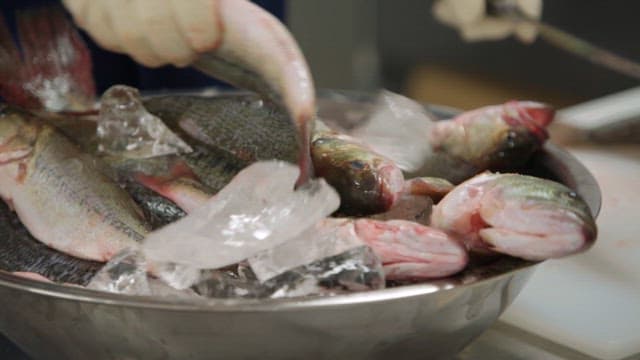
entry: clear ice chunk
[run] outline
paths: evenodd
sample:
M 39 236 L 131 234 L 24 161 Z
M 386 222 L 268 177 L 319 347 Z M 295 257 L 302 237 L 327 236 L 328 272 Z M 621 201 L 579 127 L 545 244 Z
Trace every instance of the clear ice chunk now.
M 272 289 L 271 298 L 281 298 L 323 294 L 326 295 L 380 289 L 385 287 L 385 277 L 383 268 L 380 260 L 369 246 L 360 246 L 338 255 L 321 260 L 292 270 L 282 274 L 264 283 Z
M 153 263 L 154 268 L 153 273 L 157 278 L 174 289 L 183 290 L 188 288 L 199 281 L 201 277 L 201 270 L 187 265 L 171 263 Z
M 216 270 L 204 277 L 202 281 L 194 286 L 195 292 L 203 296 L 211 298 L 284 298 L 317 295 L 329 295 L 350 292 L 380 289 L 385 287 L 385 277 L 381 261 L 368 246 L 359 246 L 343 253 L 292 269 L 265 282 L 260 282 L 250 268 L 242 264 L 235 269 Z
M 147 262 L 141 252 L 135 249 L 125 249 L 115 256 L 96 273 L 86 288 L 121 294 L 143 296 L 152 296 L 165 298 L 186 299 L 197 299 L 201 297 L 188 287 L 200 279 L 200 271 L 195 275 L 193 270 L 178 266 L 163 264 L 154 264 L 154 273 L 162 275 L 157 279 L 149 275 Z M 184 286 L 185 282 L 189 282 L 189 286 Z M 186 278 L 184 274 L 189 274 Z
M 150 291 L 152 296 L 167 299 L 186 300 L 193 301 L 204 300 L 201 296 L 197 294 L 191 289 L 176 289 L 168 285 L 164 282 L 157 279 L 149 278 L 148 281 Z
M 116 85 L 107 90 L 101 98 L 100 112 L 98 119 L 97 135 L 99 140 L 98 149 L 103 152 L 114 155 L 121 155 L 133 158 L 146 158 L 171 154 L 191 152 L 192 148 L 171 131 L 167 127 L 159 118 L 149 113 L 144 107 L 137 89 L 122 85 Z
M 174 263 L 200 269 L 215 269 L 230 265 L 249 258 L 260 252 L 274 247 L 295 237 L 335 211 L 339 206 L 340 199 L 336 191 L 322 179 L 317 179 L 294 191 L 294 185 L 299 173 L 298 168 L 291 164 L 279 161 L 256 162 L 244 169 L 224 188 L 202 206 L 181 219 L 148 235 L 142 246 L 143 251 L 148 260 L 154 263 Z
M 336 255 L 364 244 L 357 236 L 352 221 L 345 219 L 327 218 L 319 222 L 296 237 L 282 244 L 262 252 L 248 259 L 250 265 L 257 278 L 263 282 L 294 268 Z
M 198 294 L 207 298 L 218 298 L 222 299 L 235 298 L 266 298 L 270 295 L 271 289 L 258 281 L 255 275 L 247 265 L 241 263 L 236 266 L 232 266 L 224 269 L 204 271 L 201 281 L 194 285 L 193 289 Z
M 96 273 L 87 286 L 90 289 L 98 290 L 115 293 L 131 295 L 151 295 L 146 269 L 146 261 L 139 251 L 132 249 L 126 249 L 117 254 Z
M 433 152 L 429 140 L 430 129 L 434 122 L 434 118 L 426 110 L 422 105 L 408 98 L 389 91 L 382 91 L 377 100 L 373 110 L 368 119 L 350 131 L 349 134 L 363 141 L 376 152 L 392 160 L 404 171 L 416 171 L 422 166 L 426 158 Z

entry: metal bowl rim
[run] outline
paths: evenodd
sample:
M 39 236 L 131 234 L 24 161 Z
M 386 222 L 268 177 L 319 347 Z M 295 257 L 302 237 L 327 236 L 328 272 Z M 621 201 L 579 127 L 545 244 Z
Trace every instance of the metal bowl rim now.
M 97 304 L 144 308 L 175 311 L 218 312 L 249 312 L 282 311 L 355 305 L 383 302 L 422 296 L 437 293 L 468 289 L 483 285 L 488 282 L 496 282 L 505 277 L 510 277 L 519 272 L 530 271 L 539 263 L 528 263 L 523 261 L 521 267 L 498 274 L 476 280 L 468 284 L 442 286 L 431 283 L 411 284 L 377 290 L 340 294 L 331 296 L 315 296 L 296 298 L 270 299 L 229 299 L 222 300 L 212 299 L 200 301 L 182 301 L 171 298 L 161 298 L 127 295 L 104 292 L 85 288 L 45 282 L 17 276 L 4 272 L 0 272 L 0 286 L 3 286 L 58 299 Z

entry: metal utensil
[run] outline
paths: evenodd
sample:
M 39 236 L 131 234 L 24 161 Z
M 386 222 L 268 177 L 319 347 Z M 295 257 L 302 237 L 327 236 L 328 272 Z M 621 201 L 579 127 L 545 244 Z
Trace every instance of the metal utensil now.
M 172 300 L 118 295 L 34 281 L 0 273 L 0 331 L 32 357 L 38 359 L 215 359 L 335 359 L 428 359 L 450 358 L 491 325 L 519 293 L 533 271 L 535 263 L 504 257 L 499 260 L 470 268 L 455 277 L 433 282 L 337 296 L 265 300 L 236 299 L 223 301 L 177 302 Z M 529 169 L 531 173 L 556 179 L 570 186 L 586 200 L 595 215 L 600 206 L 600 194 L 594 179 L 576 159 L 556 146 L 549 144 L 531 162 Z M 321 92 L 320 111 L 332 108 L 334 118 L 339 118 L 345 107 L 354 108 L 365 106 L 374 97 L 352 93 Z M 450 117 L 455 113 L 445 108 L 430 106 L 432 112 L 443 118 Z
M 536 27 L 541 38 L 553 45 L 566 51 L 570 52 L 591 62 L 605 67 L 609 69 L 640 80 L 640 64 L 629 59 L 623 57 L 603 48 L 597 46 L 587 41 L 549 24 L 530 17 L 521 11 L 516 1 L 512 0 L 488 0 L 487 5 L 487 13 L 491 15 L 508 19 L 517 22 L 530 24 Z

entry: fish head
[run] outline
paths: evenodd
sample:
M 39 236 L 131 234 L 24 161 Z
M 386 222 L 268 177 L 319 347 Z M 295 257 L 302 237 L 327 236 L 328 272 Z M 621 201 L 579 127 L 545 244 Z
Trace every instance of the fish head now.
M 554 109 L 544 104 L 530 101 L 511 101 L 501 105 L 489 106 L 461 114 L 454 119 L 438 123 L 432 135 L 432 140 L 435 149 L 446 152 L 472 165 L 480 171 L 491 169 L 499 170 L 515 164 L 522 164 L 537 150 L 544 144 L 548 137 L 545 127 L 551 122 L 554 116 Z
M 312 153 L 316 174 L 326 179 L 338 192 L 341 198 L 341 213 L 351 215 L 360 215 L 378 213 L 388 210 L 397 200 L 404 187 L 404 177 L 401 170 L 390 160 L 370 150 L 350 137 L 331 132 L 322 132 L 313 137 Z
M 434 209 L 431 223 L 437 227 L 457 234 L 464 238 L 468 248 L 480 253 L 497 252 L 529 260 L 539 260 L 562 257 L 587 250 L 593 243 L 597 234 L 595 221 L 587 205 L 575 192 L 561 184 L 546 179 L 516 174 L 497 174 L 483 173 L 460 185 L 447 195 L 443 199 Z
M 549 240 L 554 238 L 561 239 L 566 248 L 557 251 L 581 252 L 589 248 L 597 236 L 597 226 L 589 208 L 576 192 L 561 184 L 554 181 L 535 177 L 512 174 L 503 174 L 496 179 L 491 190 L 487 191 L 480 209 L 481 217 L 486 223 L 494 228 L 507 230 L 515 234 L 535 235 Z M 480 235 L 485 242 L 500 247 L 500 234 L 484 232 L 480 231 Z M 530 257 L 535 258 L 533 252 Z

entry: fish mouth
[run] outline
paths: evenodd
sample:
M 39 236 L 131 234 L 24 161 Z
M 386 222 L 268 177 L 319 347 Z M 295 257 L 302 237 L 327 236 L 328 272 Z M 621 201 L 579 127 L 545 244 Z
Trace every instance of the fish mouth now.
M 527 129 L 540 143 L 544 143 L 549 137 L 548 131 L 546 130 L 546 126 L 553 121 L 555 114 L 555 110 L 551 107 L 542 103 L 530 101 L 519 101 L 513 100 L 504 104 L 504 112 L 503 119 L 510 127 L 517 127 L 521 126 Z

